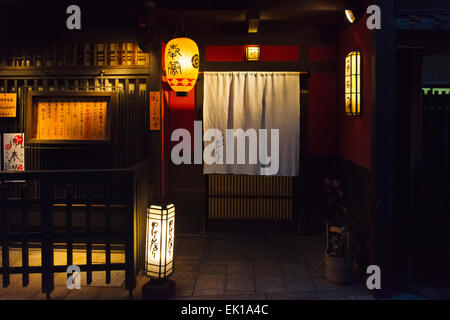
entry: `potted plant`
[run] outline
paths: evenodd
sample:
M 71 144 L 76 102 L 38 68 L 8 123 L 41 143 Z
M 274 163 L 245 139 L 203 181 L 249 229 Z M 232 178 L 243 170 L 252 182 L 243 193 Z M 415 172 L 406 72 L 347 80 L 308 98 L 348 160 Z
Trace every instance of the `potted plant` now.
M 326 240 L 326 247 L 324 261 L 324 268 L 325 276 L 329 281 L 340 284 L 348 283 L 352 280 L 353 258 L 351 240 L 351 234 L 349 224 L 348 212 L 343 203 L 344 194 L 341 188 L 341 183 L 336 179 L 325 178 L 324 181 L 327 198 L 325 203 L 327 207 Z

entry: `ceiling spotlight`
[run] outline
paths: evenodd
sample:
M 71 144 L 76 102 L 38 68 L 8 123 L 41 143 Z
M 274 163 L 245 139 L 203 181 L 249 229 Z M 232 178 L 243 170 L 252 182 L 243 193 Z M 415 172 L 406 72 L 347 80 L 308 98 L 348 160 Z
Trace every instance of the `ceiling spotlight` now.
M 354 15 L 352 10 L 347 9 L 346 11 L 345 9 L 345 13 L 347 18 L 350 23 L 353 23 L 356 19 Z

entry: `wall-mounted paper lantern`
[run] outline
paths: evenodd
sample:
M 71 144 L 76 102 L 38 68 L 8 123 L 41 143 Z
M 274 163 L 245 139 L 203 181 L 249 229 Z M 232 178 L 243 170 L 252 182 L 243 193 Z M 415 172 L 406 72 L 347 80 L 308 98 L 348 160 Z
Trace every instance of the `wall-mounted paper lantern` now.
M 361 55 L 359 51 L 354 51 L 349 53 L 346 57 L 345 62 L 345 111 L 347 115 L 356 116 L 361 115 Z
M 146 250 L 145 269 L 146 275 L 154 279 L 163 279 L 170 275 L 173 271 L 174 264 L 173 259 L 174 254 L 175 228 L 175 206 L 172 204 L 167 205 L 161 204 L 156 205 L 151 205 L 147 210 Z
M 249 46 L 247 47 L 246 48 L 246 61 L 259 61 L 260 59 L 260 47 L 256 46 Z
M 180 38 L 174 38 L 167 43 L 165 50 L 165 69 L 168 82 L 170 86 L 177 94 L 177 96 L 186 96 L 188 91 L 190 91 L 195 85 L 197 80 L 199 68 L 199 51 L 195 42 L 189 38 L 184 37 Z

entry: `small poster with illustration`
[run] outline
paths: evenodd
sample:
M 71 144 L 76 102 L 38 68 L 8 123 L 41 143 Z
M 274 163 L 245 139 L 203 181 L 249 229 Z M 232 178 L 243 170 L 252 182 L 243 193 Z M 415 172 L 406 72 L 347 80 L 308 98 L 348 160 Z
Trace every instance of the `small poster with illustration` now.
M 4 171 L 24 171 L 25 169 L 24 133 L 4 133 L 3 136 L 3 167 Z

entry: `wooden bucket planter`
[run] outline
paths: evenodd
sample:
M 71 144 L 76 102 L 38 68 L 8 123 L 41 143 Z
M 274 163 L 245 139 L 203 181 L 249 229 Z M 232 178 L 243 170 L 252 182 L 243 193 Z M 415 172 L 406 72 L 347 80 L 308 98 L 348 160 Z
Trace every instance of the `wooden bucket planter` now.
M 352 278 L 353 260 L 350 250 L 350 236 L 348 232 L 346 232 L 347 242 L 347 256 L 342 258 L 332 256 L 328 254 L 328 244 L 329 232 L 341 233 L 341 230 L 339 228 L 327 225 L 326 239 L 327 247 L 325 251 L 324 264 L 324 269 L 325 277 L 331 282 L 338 284 L 345 284 L 351 282 Z

